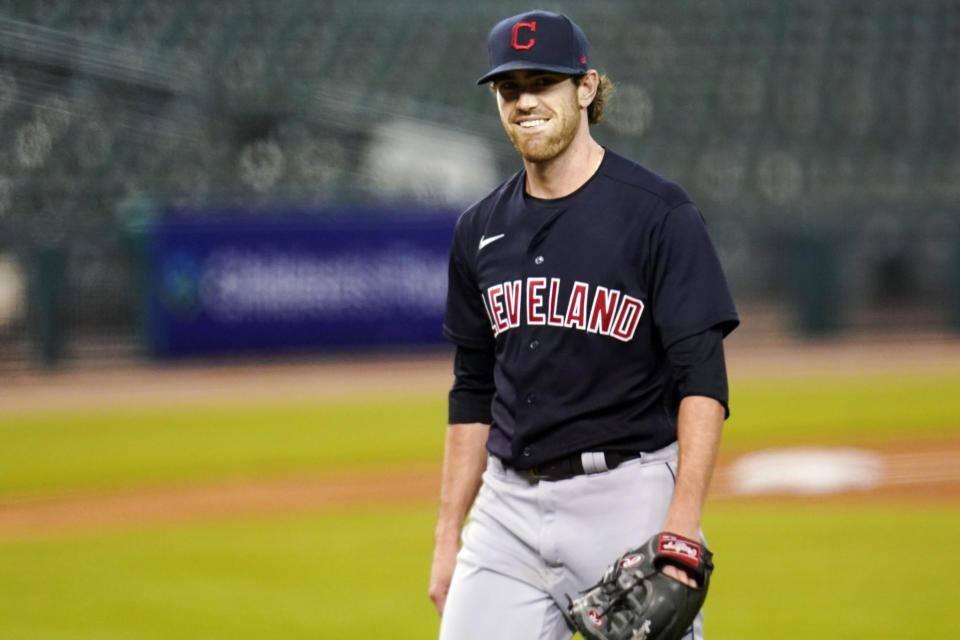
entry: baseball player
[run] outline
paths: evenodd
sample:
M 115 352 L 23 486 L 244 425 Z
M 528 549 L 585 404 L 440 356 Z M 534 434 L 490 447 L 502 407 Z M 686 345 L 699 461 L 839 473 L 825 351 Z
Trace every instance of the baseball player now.
M 568 600 L 594 584 L 613 558 L 661 531 L 701 541 L 701 512 L 715 460 L 728 397 L 722 339 L 739 324 L 736 309 L 699 210 L 680 186 L 594 142 L 589 125 L 600 121 L 611 82 L 590 66 L 587 38 L 579 27 L 565 15 L 535 10 L 499 21 L 488 36 L 490 69 L 477 83 L 490 85 L 503 127 L 522 159 L 523 168 L 460 216 L 452 243 L 444 334 L 456 346 L 442 476 L 442 486 L 429 593 L 441 616 L 441 640 L 568 639 L 574 634 L 564 615 Z M 660 571 L 695 588 L 691 574 L 669 565 Z M 684 638 L 703 638 L 701 613 Z

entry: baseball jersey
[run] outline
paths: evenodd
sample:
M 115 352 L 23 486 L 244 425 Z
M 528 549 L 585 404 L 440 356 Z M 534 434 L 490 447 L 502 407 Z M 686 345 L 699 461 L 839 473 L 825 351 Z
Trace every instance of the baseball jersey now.
M 451 342 L 469 349 L 492 349 L 495 355 L 492 418 L 487 450 L 521 470 L 573 453 L 589 450 L 654 451 L 675 441 L 678 400 L 665 349 L 677 341 L 717 326 L 726 335 L 738 325 L 738 316 L 723 273 L 700 212 L 682 187 L 607 149 L 599 170 L 575 192 L 560 199 L 542 200 L 525 194 L 525 171 L 520 171 L 461 215 L 451 246 L 444 334 Z

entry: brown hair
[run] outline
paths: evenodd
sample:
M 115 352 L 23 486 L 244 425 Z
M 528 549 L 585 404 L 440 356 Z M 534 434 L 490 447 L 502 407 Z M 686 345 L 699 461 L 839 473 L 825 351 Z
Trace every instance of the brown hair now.
M 615 90 L 615 85 L 605 73 L 599 74 L 599 82 L 596 94 L 594 100 L 588 107 L 588 122 L 591 124 L 597 124 L 603 121 L 604 109 Z M 576 83 L 579 84 L 583 77 L 582 75 L 575 78 Z

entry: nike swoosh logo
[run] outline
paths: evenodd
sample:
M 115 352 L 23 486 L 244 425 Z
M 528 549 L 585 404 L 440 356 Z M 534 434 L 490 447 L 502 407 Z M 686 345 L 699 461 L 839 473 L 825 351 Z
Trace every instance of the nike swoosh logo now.
M 482 236 L 479 243 L 478 251 L 483 249 L 486 246 L 504 237 L 505 233 L 493 236 L 489 237 L 489 238 Z

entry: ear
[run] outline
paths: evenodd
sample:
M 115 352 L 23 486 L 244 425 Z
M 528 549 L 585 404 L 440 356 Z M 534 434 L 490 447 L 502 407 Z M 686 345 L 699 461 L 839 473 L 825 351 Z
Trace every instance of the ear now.
M 590 69 L 583 75 L 577 88 L 578 100 L 581 107 L 586 108 L 592 103 L 596 95 L 599 85 L 599 75 L 596 70 Z

